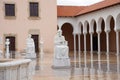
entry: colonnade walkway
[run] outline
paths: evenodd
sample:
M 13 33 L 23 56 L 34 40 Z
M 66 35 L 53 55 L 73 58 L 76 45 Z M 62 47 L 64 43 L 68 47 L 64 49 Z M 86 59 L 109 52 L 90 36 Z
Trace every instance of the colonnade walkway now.
M 91 61 L 91 56 L 90 52 L 87 52 L 86 55 L 86 59 L 84 59 L 85 54 L 81 52 L 81 56 L 80 57 L 81 57 L 79 60 L 79 55 L 78 54 L 75 61 L 74 57 L 74 53 L 72 52 L 70 52 L 70 56 L 69 54 L 71 61 L 71 68 L 67 69 L 52 69 L 53 57 L 53 53 L 46 53 L 44 54 L 44 58 L 41 60 L 37 60 L 39 64 L 39 69 L 37 70 L 36 71 L 35 75 L 33 76 L 33 80 L 120 80 L 120 61 L 119 63 L 120 59 L 118 54 L 117 56 L 116 53 L 111 53 L 108 55 L 105 53 L 104 52 L 99 55 L 95 52 L 93 53 L 93 57 Z

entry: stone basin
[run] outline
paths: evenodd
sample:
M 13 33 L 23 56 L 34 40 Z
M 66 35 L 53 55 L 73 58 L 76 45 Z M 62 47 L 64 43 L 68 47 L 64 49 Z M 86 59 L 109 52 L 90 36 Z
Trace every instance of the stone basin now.
M 30 75 L 29 77 L 30 70 L 29 69 L 29 65 L 31 61 L 30 59 L 6 59 L 2 58 L 4 59 L 0 59 L 0 80 L 30 80 Z

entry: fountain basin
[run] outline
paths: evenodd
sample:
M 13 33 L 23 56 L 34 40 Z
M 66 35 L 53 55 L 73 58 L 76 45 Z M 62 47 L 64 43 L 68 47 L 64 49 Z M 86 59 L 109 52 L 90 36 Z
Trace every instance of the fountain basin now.
M 31 61 L 30 59 L 0 59 L 0 80 L 29 80 L 29 65 Z

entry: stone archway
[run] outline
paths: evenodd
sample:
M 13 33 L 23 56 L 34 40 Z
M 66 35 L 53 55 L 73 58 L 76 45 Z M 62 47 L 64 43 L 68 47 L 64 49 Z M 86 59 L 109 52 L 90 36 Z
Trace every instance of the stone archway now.
M 90 36 L 89 29 L 89 25 L 87 21 L 87 29 L 86 42 L 86 50 L 89 51 L 90 51 Z
M 110 27 L 109 40 L 109 44 L 110 52 L 116 52 L 116 34 L 114 28 L 115 22 L 113 17 L 112 16 L 108 16 L 110 17 L 109 21 Z
M 81 22 L 80 25 L 81 23 L 80 28 L 81 32 L 80 37 L 80 41 L 81 51 L 84 51 L 84 39 L 83 30 L 83 26 Z
M 74 50 L 73 28 L 72 25 L 70 23 L 65 23 L 62 25 L 62 28 L 61 28 L 63 33 L 63 36 L 65 36 L 66 41 L 68 41 L 69 50 L 72 51 Z M 76 40 L 78 40 L 76 39 Z M 77 41 L 76 42 L 77 42 Z
M 102 48 L 100 48 L 102 52 L 105 52 L 106 50 L 106 38 L 105 27 L 105 23 L 103 19 L 102 18 L 101 24 L 101 28 L 100 41 L 100 47 Z
M 96 22 L 94 20 L 93 31 L 94 29 L 93 38 L 93 51 L 98 51 L 98 36 L 96 30 L 97 26 L 96 28 Z

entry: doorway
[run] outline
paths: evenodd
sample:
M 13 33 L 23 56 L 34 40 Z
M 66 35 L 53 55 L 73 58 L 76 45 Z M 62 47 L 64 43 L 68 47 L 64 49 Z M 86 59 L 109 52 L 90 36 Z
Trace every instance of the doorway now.
M 39 35 L 37 34 L 31 34 L 35 44 L 35 51 L 37 56 L 39 56 Z

